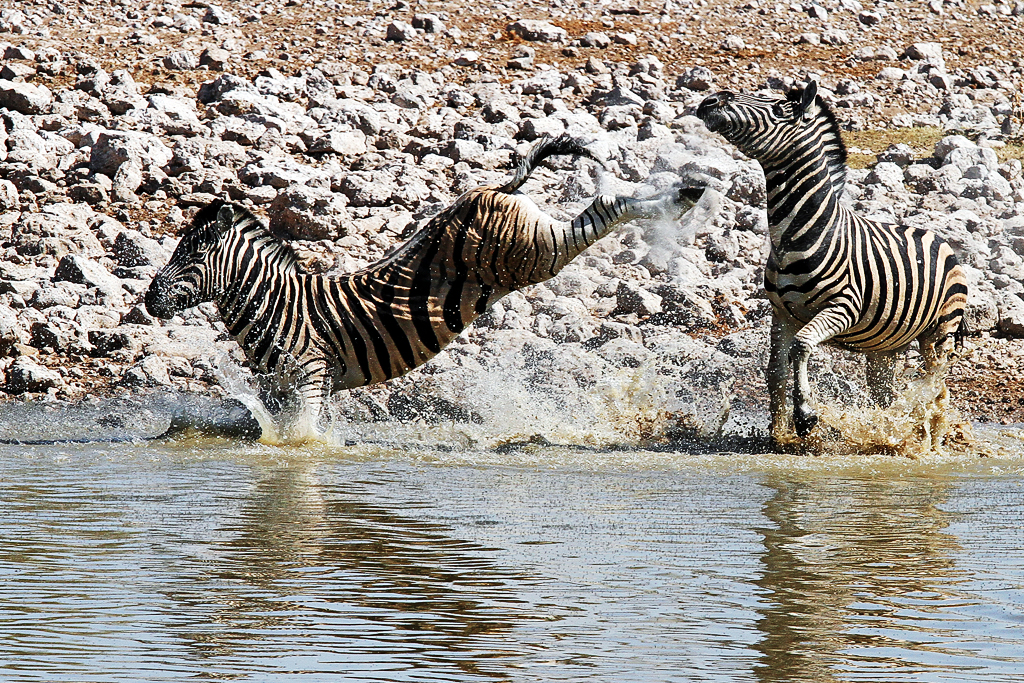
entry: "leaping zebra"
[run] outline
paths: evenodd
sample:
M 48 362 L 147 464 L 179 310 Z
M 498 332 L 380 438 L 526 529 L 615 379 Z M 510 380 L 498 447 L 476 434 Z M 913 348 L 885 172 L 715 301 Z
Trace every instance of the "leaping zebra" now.
M 552 277 L 581 252 L 623 221 L 680 212 L 692 206 L 704 190 L 681 187 L 648 201 L 601 195 L 577 217 L 565 223 L 546 216 L 528 197 L 516 193 L 539 163 L 553 155 L 596 157 L 577 141 L 565 135 L 538 143 L 523 160 L 508 184 L 473 189 L 431 220 L 391 255 L 360 271 L 333 276 L 302 273 L 292 250 L 243 207 L 216 200 L 198 213 L 166 265 L 155 276 L 145 296 L 148 312 L 163 319 L 205 301 L 214 301 L 231 335 L 240 344 L 260 382 L 264 404 L 280 405 L 290 400 L 294 411 L 309 424 L 318 424 L 324 399 L 332 392 L 393 379 L 428 361 L 495 301 L 511 292 Z
M 703 100 L 697 113 L 710 130 L 717 132 L 762 166 L 766 180 L 770 251 L 763 279 L 773 310 L 769 364 L 765 372 L 770 396 L 771 436 L 779 444 L 790 432 L 786 390 L 790 365 L 794 364 L 793 421 L 797 435 L 806 436 L 818 421 L 809 401 L 808 358 L 815 345 L 829 342 L 867 353 L 867 376 L 871 397 L 884 408 L 895 399 L 895 357 L 917 339 L 929 373 L 943 372 L 948 337 L 960 334 L 967 293 L 966 279 L 949 244 L 929 230 L 881 223 L 860 217 L 840 203 L 846 176 L 846 153 L 835 116 L 817 94 L 817 85 L 813 80 L 805 89 L 792 91 L 788 97 L 718 93 Z

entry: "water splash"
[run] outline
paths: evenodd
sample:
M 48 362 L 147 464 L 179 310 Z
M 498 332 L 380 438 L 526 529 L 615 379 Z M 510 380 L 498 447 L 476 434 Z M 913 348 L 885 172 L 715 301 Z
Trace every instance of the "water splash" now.
M 946 368 L 910 380 L 906 388 L 888 409 L 861 405 L 847 409 L 825 404 L 819 408 L 819 426 L 797 448 L 808 453 L 828 455 L 863 454 L 881 454 L 918 458 L 955 452 L 965 453 L 978 450 L 980 446 L 971 427 L 949 404 L 949 395 L 945 384 Z M 792 445 L 796 445 L 798 440 L 794 437 Z
M 336 420 L 330 405 L 327 405 L 327 415 L 322 419 L 288 405 L 278 413 L 272 413 L 260 398 L 258 389 L 254 378 L 225 353 L 220 353 L 215 357 L 214 372 L 221 387 L 231 396 L 243 404 L 257 421 L 262 431 L 259 441 L 269 445 L 299 445 L 307 443 L 337 443 L 333 433 Z

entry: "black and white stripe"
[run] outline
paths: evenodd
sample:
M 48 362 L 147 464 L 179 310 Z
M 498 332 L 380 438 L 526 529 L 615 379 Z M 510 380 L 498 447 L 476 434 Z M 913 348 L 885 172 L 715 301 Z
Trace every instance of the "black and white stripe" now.
M 794 366 L 793 415 L 796 432 L 804 437 L 818 421 L 808 401 L 807 361 L 812 347 L 826 341 L 867 353 L 869 390 L 879 405 L 889 405 L 895 396 L 895 355 L 917 339 L 929 372 L 939 372 L 945 356 L 945 340 L 960 331 L 967 294 L 966 280 L 950 245 L 931 231 L 867 220 L 840 203 L 846 176 L 846 153 L 834 115 L 817 94 L 817 83 L 811 82 L 805 89 L 793 91 L 789 96 L 718 93 L 703 100 L 697 112 L 706 125 L 762 165 L 766 180 L 770 254 L 765 271 L 765 287 L 773 306 L 771 353 L 766 374 L 770 393 L 773 437 L 779 440 L 789 431 L 786 389 L 791 362 Z
M 542 160 L 553 155 L 592 156 L 571 137 L 542 141 L 527 155 L 508 184 L 471 190 L 430 221 L 388 257 L 358 272 L 335 276 L 302 273 L 293 252 L 248 211 L 238 205 L 217 201 L 199 211 L 168 263 L 155 277 L 146 295 L 147 309 L 162 319 L 205 301 L 215 301 L 231 335 L 237 340 L 266 389 L 267 401 L 293 397 L 316 418 L 324 398 L 331 392 L 381 382 L 404 374 L 432 358 L 491 304 L 514 290 L 552 278 L 571 260 L 621 222 L 689 208 L 700 195 L 700 189 L 678 189 L 651 201 L 601 195 L 581 214 L 567 223 L 551 219 L 524 195 L 513 194 Z

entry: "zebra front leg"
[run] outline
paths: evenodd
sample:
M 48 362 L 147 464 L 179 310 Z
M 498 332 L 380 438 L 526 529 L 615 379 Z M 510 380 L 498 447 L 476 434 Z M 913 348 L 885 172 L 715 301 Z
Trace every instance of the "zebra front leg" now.
M 897 356 L 896 352 L 876 352 L 867 354 L 866 363 L 866 378 L 870 397 L 877 406 L 884 408 L 891 406 L 896 397 L 896 372 Z
M 330 395 L 331 384 L 330 375 L 323 361 L 316 361 L 304 367 L 304 376 L 297 385 L 295 393 L 298 404 L 298 414 L 296 418 L 296 425 L 304 432 L 309 431 L 311 436 L 323 436 L 330 427 L 330 416 L 327 410 L 327 401 Z
M 848 310 L 841 308 L 831 308 L 819 313 L 795 335 L 790 352 L 790 361 L 794 368 L 793 411 L 794 426 L 799 437 L 805 437 L 817 424 L 818 418 L 810 402 L 810 387 L 808 375 L 808 363 L 811 351 L 814 347 L 847 330 L 852 324 Z
M 793 409 L 793 421 L 797 436 L 804 437 L 817 425 L 818 418 L 809 401 L 810 389 L 808 374 L 808 362 L 812 346 L 806 342 L 795 338 L 790 351 L 790 362 L 794 368 Z
M 771 422 L 770 435 L 777 445 L 781 445 L 785 438 L 790 433 L 789 422 L 790 417 L 787 403 L 787 384 L 790 370 L 789 355 L 797 323 L 785 314 L 773 310 L 770 344 L 769 361 L 765 371 L 766 382 L 768 387 Z

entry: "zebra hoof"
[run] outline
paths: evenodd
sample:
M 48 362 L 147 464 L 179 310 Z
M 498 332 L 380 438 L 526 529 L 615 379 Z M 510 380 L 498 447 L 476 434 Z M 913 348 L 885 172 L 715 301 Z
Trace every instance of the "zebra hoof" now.
M 807 436 L 818 423 L 818 417 L 808 406 L 797 406 L 794 410 L 794 424 L 797 434 L 802 438 Z

